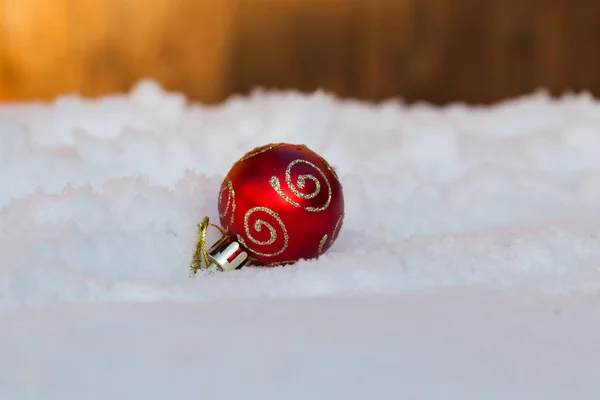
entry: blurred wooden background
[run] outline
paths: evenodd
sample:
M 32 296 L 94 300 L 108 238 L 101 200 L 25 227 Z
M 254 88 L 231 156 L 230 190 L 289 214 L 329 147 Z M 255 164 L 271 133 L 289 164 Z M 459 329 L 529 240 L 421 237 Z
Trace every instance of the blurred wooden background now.
M 591 0 L 0 0 L 0 100 L 50 99 L 60 94 L 78 92 L 87 96 L 126 91 L 141 78 L 155 78 L 166 88 L 183 92 L 195 101 L 219 102 L 232 93 L 246 93 L 256 86 L 271 88 L 293 88 L 308 92 L 320 88 L 342 95 L 372 100 L 400 96 L 410 101 L 423 100 L 439 104 L 457 100 L 481 103 L 496 101 L 544 87 L 555 93 L 586 90 L 600 96 L 600 0 Z

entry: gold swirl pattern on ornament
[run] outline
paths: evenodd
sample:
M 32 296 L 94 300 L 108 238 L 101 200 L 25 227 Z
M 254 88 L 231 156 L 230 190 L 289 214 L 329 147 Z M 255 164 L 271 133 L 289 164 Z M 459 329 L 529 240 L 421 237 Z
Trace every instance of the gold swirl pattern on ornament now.
M 341 213 L 339 217 L 334 228 L 330 242 L 330 246 L 332 246 L 334 242 L 337 238 L 339 235 L 341 225 L 344 217 L 344 213 Z
M 323 157 L 318 154 L 316 154 L 319 159 L 326 165 L 328 169 L 336 179 L 339 183 L 339 178 L 337 173 L 335 170 Z
M 295 206 L 296 207 L 300 207 L 300 204 L 291 199 L 281 188 L 281 185 L 279 180 L 276 176 L 272 176 L 270 179 L 270 183 L 272 187 L 278 194 L 280 196 L 287 202 Z
M 262 219 L 258 218 L 253 225 L 254 230 L 258 232 L 262 231 L 263 227 L 268 228 L 270 236 L 268 240 L 262 241 L 257 240 L 251 233 L 249 219 L 252 214 L 256 212 L 263 212 L 275 219 L 280 226 L 284 241 L 283 247 L 275 253 L 262 253 L 250 247 L 240 235 L 236 236 L 241 245 L 245 247 L 252 252 L 261 256 L 270 257 L 279 255 L 287 249 L 289 242 L 289 237 L 285 225 L 278 214 L 272 210 L 266 207 L 254 207 L 247 211 L 244 217 L 244 225 L 245 233 L 250 242 L 259 246 L 263 246 L 272 244 L 278 239 L 278 233 L 274 226 Z
M 234 221 L 234 214 L 236 206 L 235 197 L 235 192 L 233 188 L 233 184 L 228 177 L 226 180 L 226 186 L 222 187 L 219 193 L 219 204 L 222 203 L 223 198 L 223 194 L 227 189 L 228 193 L 227 201 L 225 209 L 223 213 L 219 213 L 219 217 L 222 218 L 226 216 L 229 211 L 230 204 L 231 202 L 231 213 L 230 224 L 233 225 Z
M 238 162 L 244 161 L 254 157 L 260 154 L 268 151 L 283 144 L 284 143 L 273 143 L 266 145 L 257 147 L 251 150 L 244 155 Z
M 299 260 L 285 260 L 287 261 L 282 261 L 270 263 L 265 265 L 267 267 L 271 267 L 280 266 L 286 264 L 293 264 L 297 262 Z
M 286 169 L 285 176 L 285 180 L 287 185 L 295 196 L 302 199 L 309 200 L 314 198 L 321 192 L 321 184 L 319 180 L 316 176 L 309 174 L 303 174 L 298 176 L 297 181 L 297 186 L 292 182 L 291 173 L 292 168 L 297 164 L 302 163 L 307 164 L 316 169 L 323 179 L 328 189 L 328 198 L 324 205 L 320 207 L 315 207 L 307 206 L 304 209 L 310 212 L 319 212 L 328 208 L 332 198 L 332 190 L 329 181 L 321 169 L 314 164 L 308 161 L 300 159 L 296 159 L 290 163 Z M 273 189 L 286 201 L 296 207 L 300 207 L 299 203 L 293 200 L 286 194 L 282 191 L 280 180 L 275 176 L 270 177 L 270 183 Z M 315 184 L 315 191 L 307 194 L 299 191 L 298 188 L 304 189 L 307 180 L 312 180 Z
M 318 255 L 320 256 L 323 252 L 323 248 L 326 242 L 327 242 L 328 236 L 326 233 L 321 239 L 318 248 Z

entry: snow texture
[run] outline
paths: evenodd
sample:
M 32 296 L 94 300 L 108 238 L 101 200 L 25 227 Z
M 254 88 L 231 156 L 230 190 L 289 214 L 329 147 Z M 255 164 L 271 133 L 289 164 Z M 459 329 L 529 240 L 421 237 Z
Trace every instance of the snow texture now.
M 392 101 L 376 104 L 338 99 L 326 93 L 257 92 L 211 107 L 188 103 L 181 94 L 167 92 L 153 82 L 144 80 L 128 94 L 92 100 L 67 95 L 50 104 L 4 104 L 0 109 L 0 399 L 156 399 L 193 397 L 227 399 L 458 399 L 600 399 L 600 102 L 586 94 L 550 98 L 544 91 L 485 107 L 460 104 L 441 107 Z M 272 142 L 304 143 L 335 166 L 344 188 L 346 219 L 336 244 L 322 257 L 283 268 L 253 269 L 188 277 L 198 223 L 205 215 L 216 221 L 217 189 L 232 164 L 251 148 Z

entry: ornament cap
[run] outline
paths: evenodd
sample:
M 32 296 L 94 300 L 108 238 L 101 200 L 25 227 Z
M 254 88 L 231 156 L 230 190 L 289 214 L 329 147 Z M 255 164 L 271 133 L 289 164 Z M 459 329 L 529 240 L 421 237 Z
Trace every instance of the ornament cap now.
M 229 271 L 241 268 L 250 261 L 249 255 L 239 243 L 230 236 L 225 235 L 214 244 L 207 252 L 210 263 L 207 268 L 216 267 L 224 271 Z

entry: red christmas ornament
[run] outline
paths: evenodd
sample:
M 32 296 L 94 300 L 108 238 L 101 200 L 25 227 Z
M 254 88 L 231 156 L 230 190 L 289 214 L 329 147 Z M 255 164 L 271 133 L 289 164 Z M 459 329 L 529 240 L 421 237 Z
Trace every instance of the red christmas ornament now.
M 262 266 L 274 266 L 292 264 L 301 259 L 317 258 L 332 246 L 339 234 L 344 219 L 344 203 L 342 187 L 335 171 L 323 158 L 304 145 L 280 143 L 261 146 L 250 151 L 234 164 L 222 183 L 218 197 L 218 212 L 223 236 L 203 255 L 207 266 L 213 265 L 223 270 L 237 269 L 247 264 Z M 202 240 L 209 224 L 206 217 L 200 227 L 199 248 L 203 246 Z M 194 272 L 200 269 L 199 265 L 201 249 L 197 249 Z

